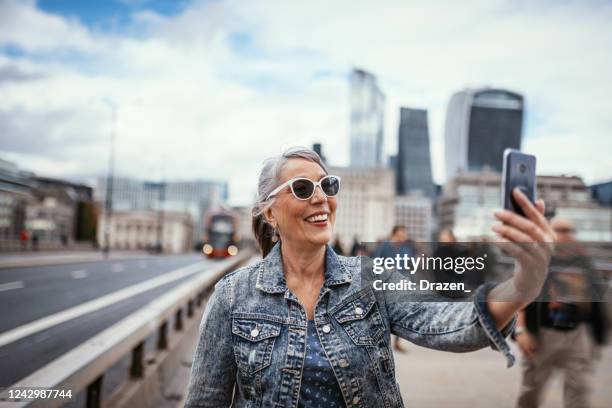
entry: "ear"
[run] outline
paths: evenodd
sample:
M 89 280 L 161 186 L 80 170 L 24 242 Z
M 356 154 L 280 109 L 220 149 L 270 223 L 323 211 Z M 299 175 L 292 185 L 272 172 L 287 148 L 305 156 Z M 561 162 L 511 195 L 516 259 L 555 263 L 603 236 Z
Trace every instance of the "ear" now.
M 263 215 L 266 221 L 275 228 L 276 228 L 276 221 L 272 211 L 272 209 L 270 205 L 263 213 Z

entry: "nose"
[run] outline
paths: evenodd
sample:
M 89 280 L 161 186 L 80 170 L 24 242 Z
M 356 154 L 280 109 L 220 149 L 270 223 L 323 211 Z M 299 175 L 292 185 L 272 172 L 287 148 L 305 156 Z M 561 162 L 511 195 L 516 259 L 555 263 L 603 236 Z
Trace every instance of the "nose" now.
M 316 186 L 312 197 L 311 198 L 311 203 L 316 203 L 323 202 L 327 201 L 327 197 L 322 190 L 320 186 Z

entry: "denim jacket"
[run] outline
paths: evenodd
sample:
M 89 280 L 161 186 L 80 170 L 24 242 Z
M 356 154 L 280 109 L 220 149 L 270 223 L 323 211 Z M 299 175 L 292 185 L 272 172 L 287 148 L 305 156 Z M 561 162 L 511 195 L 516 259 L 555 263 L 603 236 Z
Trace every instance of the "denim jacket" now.
M 328 244 L 326 251 L 325 280 L 315 307 L 314 317 L 319 339 L 332 367 L 347 407 L 391 407 L 404 407 L 396 377 L 390 338 L 391 333 L 424 347 L 455 352 L 467 352 L 490 346 L 506 355 L 508 368 L 515 362 L 505 338 L 513 329 L 517 316 L 500 332 L 496 327 L 485 303 L 486 294 L 494 285 L 485 283 L 476 290 L 473 302 L 394 302 L 382 293 L 361 285 L 360 258 L 339 256 Z M 263 260 L 230 273 L 218 282 L 203 315 L 187 393 L 186 407 L 297 407 L 305 354 L 307 319 L 305 310 L 293 293 L 286 287 L 279 242 Z

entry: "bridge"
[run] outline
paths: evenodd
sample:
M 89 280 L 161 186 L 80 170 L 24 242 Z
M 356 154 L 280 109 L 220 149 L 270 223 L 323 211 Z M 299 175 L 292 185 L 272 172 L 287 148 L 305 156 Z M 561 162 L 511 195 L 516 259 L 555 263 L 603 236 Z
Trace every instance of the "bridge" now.
M 154 255 L 136 252 L 114 253 L 107 258 L 97 253 L 49 254 L 3 256 L 0 265 L 0 301 L 4 313 L 0 325 L 0 387 L 14 389 L 28 388 L 70 390 L 71 398 L 40 399 L 13 401 L 0 400 L 0 407 L 182 407 L 202 313 L 215 282 L 228 272 L 255 260 L 252 252 L 244 251 L 235 256 L 221 261 L 207 260 L 198 255 Z M 467 354 L 455 354 L 429 350 L 404 342 L 405 353 L 395 353 L 397 375 L 405 405 L 417 407 L 490 407 L 493 402 L 500 407 L 512 407 L 519 387 L 520 373 L 518 366 L 508 369 L 499 353 L 489 349 Z M 600 357 L 594 379 L 593 407 L 607 407 L 612 399 L 612 349 L 599 349 Z M 547 393 L 544 407 L 556 407 L 562 404 L 562 386 L 556 377 Z

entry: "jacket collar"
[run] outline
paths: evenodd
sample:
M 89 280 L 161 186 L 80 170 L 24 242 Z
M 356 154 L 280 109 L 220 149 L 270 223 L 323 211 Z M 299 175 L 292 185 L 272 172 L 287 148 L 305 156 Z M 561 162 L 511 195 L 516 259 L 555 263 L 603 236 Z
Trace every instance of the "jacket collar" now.
M 256 287 L 264 292 L 273 293 L 283 293 L 287 290 L 282 261 L 280 240 L 271 250 L 269 254 L 264 259 L 260 266 L 257 277 Z M 324 286 L 328 287 L 351 282 L 351 275 L 332 248 L 328 243 L 326 246 L 325 273 L 325 281 Z

